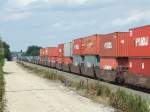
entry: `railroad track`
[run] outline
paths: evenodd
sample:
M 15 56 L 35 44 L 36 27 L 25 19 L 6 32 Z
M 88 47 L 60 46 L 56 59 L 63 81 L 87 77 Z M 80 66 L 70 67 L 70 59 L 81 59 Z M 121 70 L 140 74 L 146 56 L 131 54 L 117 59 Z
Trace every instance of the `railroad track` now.
M 21 62 L 30 67 L 36 67 L 36 68 L 48 71 L 52 71 L 51 70 L 55 72 L 59 75 L 61 75 L 68 79 L 69 80 L 82 81 L 87 82 L 88 80 L 88 83 L 96 83 L 94 82 L 98 81 L 98 83 L 102 84 L 108 87 L 113 91 L 117 91 L 118 89 L 126 91 L 129 94 L 138 95 L 142 97 L 144 99 L 150 104 L 150 90 L 145 89 L 137 87 L 130 85 L 122 85 L 122 86 L 115 83 L 112 83 L 98 80 L 84 76 L 79 75 L 72 73 L 66 72 L 51 68 L 43 66 L 30 63 L 26 62 Z

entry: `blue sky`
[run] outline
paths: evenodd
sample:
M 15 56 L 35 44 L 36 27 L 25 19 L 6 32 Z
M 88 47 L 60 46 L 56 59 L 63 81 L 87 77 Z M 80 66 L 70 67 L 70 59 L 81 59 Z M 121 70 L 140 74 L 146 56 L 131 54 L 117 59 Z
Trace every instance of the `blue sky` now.
M 2 38 L 10 44 L 11 50 L 16 51 L 21 49 L 26 50 L 27 46 L 32 45 L 38 45 L 44 47 L 51 46 L 55 46 L 60 43 L 71 41 L 72 39 L 87 35 L 98 33 L 102 34 L 117 31 L 128 31 L 129 28 L 150 24 L 150 0 L 0 0 L 0 34 Z

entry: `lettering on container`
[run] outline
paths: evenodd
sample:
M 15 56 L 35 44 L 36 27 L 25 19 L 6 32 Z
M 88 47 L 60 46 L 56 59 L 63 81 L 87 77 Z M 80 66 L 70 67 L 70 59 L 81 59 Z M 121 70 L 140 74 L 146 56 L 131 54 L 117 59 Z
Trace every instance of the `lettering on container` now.
M 130 32 L 130 37 L 132 37 L 133 33 L 131 29 Z
M 112 42 L 105 42 L 104 44 L 104 48 L 109 49 L 113 48 L 112 47 Z
M 62 49 L 59 49 L 60 54 L 62 51 Z
M 87 67 L 92 67 L 92 64 L 89 62 L 87 62 Z
M 79 48 L 79 45 L 74 45 L 74 49 L 79 50 L 80 46 Z
M 108 65 L 104 65 L 103 69 L 108 70 L 112 70 L 112 66 Z
M 148 46 L 148 40 L 149 42 L 148 37 L 145 36 L 145 37 L 136 38 L 135 43 L 135 47 L 141 46 L 139 47 Z
M 84 46 L 87 48 L 92 48 L 94 45 L 92 41 L 91 40 L 87 40 L 84 42 Z
M 125 40 L 121 40 L 120 43 L 123 44 L 125 43 Z
M 145 68 L 144 63 L 141 63 L 141 68 L 144 69 Z
M 132 68 L 132 62 L 130 62 L 129 65 L 130 68 Z

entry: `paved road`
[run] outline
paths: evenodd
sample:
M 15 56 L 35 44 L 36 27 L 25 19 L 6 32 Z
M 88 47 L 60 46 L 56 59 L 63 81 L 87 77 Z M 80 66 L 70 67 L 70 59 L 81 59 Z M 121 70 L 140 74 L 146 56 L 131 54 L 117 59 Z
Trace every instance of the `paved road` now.
M 88 99 L 81 96 L 80 96 L 67 88 L 63 86 L 59 83 L 53 82 L 39 77 L 28 72 L 24 70 L 20 67 L 14 62 L 6 62 L 5 66 L 4 67 L 4 71 L 8 73 L 5 75 L 6 87 L 6 101 L 7 99 L 6 106 L 6 112 L 111 112 L 115 111 L 111 108 L 103 105 L 95 103 Z

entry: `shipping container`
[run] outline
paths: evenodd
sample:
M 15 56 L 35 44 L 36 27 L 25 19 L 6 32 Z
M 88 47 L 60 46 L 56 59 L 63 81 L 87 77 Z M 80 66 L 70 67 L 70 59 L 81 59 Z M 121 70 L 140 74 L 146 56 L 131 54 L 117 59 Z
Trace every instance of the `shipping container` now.
M 72 63 L 72 58 L 70 57 L 65 57 L 64 56 L 63 61 L 62 69 L 67 72 L 71 72 L 70 67 L 70 66 Z
M 47 49 L 45 48 L 41 48 L 40 51 L 40 56 L 45 56 L 46 54 L 45 50 Z
M 58 47 L 58 57 L 62 57 L 60 58 L 64 57 L 64 44 L 59 44 Z
M 77 66 L 81 64 L 82 62 L 83 64 L 84 56 L 74 55 L 73 55 L 73 65 Z
M 96 66 L 98 66 L 100 60 L 99 56 L 90 55 L 86 55 L 85 57 L 84 55 L 84 62 L 85 63 L 81 64 L 81 73 L 86 76 L 94 78 L 97 77 L 95 75 L 95 71 L 94 71 Z
M 118 62 L 116 58 L 101 58 L 100 65 L 100 69 L 107 70 L 116 70 L 118 66 Z
M 82 53 L 83 45 L 82 47 L 83 38 L 81 38 L 73 40 L 73 49 L 72 52 L 73 50 L 73 55 L 82 55 Z
M 150 65 L 150 58 L 146 58 L 140 59 L 142 58 L 130 58 L 129 61 L 129 72 L 133 74 L 141 75 L 150 77 L 150 67 L 149 69 Z
M 99 53 L 100 47 L 101 35 L 97 34 L 89 36 L 88 36 L 84 38 L 83 37 L 82 44 L 82 50 L 81 51 L 82 55 L 98 55 Z
M 83 58 L 84 60 L 83 56 L 73 55 L 73 64 L 70 65 L 70 68 L 72 73 L 81 74 L 81 69 L 80 69 L 82 62 L 83 64 Z
M 129 39 L 128 41 L 129 33 L 127 32 L 114 32 L 116 33 L 107 34 L 102 36 L 101 43 L 99 44 L 100 46 L 100 50 L 99 55 L 105 57 L 128 57 L 128 45 Z
M 130 35 L 129 36 L 130 42 L 128 48 L 129 46 L 129 56 L 132 57 L 150 57 L 150 52 L 148 52 L 150 49 L 150 25 L 141 27 L 135 28 L 133 28 L 129 30 Z
M 48 57 L 58 57 L 58 53 L 59 55 L 58 51 L 58 47 L 48 47 L 46 50 L 46 56 L 48 53 Z
M 120 67 L 125 69 L 128 68 L 128 58 L 112 58 L 106 57 L 104 58 L 102 57 L 99 64 L 100 68 L 100 69 L 105 70 L 115 70 Z
M 100 79 L 111 82 L 113 82 L 117 81 L 121 83 L 124 81 L 124 77 L 123 77 L 126 72 L 127 72 L 128 66 L 128 58 L 124 58 L 123 56 L 123 58 L 107 57 L 104 58 L 103 56 L 100 60 L 99 67 L 95 68 L 95 73 L 97 78 Z
M 65 43 L 64 46 L 64 56 L 67 57 L 71 57 L 72 55 L 72 42 L 67 42 L 69 43 Z
M 64 57 L 63 60 L 63 64 L 69 65 L 67 64 L 72 64 L 72 58 L 68 57 Z
M 84 66 L 88 67 L 97 66 L 98 66 L 98 65 L 100 61 L 100 57 L 98 56 L 91 55 L 87 55 L 85 56 L 84 57 Z
M 149 88 L 150 90 L 150 69 L 149 71 L 150 67 L 149 69 L 150 65 L 150 58 L 129 58 L 129 74 L 125 76 L 126 83 L 131 84 L 137 86 L 143 87 L 145 88 Z

